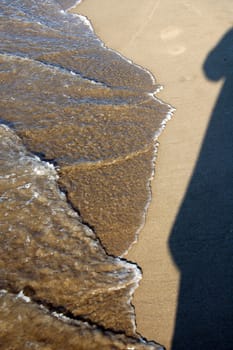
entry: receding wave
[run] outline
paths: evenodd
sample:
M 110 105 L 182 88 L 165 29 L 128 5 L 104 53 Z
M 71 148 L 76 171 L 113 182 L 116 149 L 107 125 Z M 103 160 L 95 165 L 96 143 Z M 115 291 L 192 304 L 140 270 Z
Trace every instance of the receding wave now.
M 7 292 L 2 293 L 0 302 L 7 306 L 5 322 L 11 322 L 11 313 L 15 311 L 15 319 L 19 319 L 17 313 L 22 307 L 26 314 L 35 313 L 35 319 L 49 329 L 63 327 L 64 336 L 76 331 L 79 345 L 84 333 L 90 340 L 90 344 L 96 339 L 96 345 L 89 345 L 88 349 L 108 348 L 127 349 L 157 348 L 156 344 L 146 344 L 136 335 L 134 311 L 131 305 L 131 297 L 141 277 L 139 267 L 116 257 L 125 253 L 136 238 L 137 233 L 142 224 L 150 196 L 150 181 L 153 171 L 157 138 L 171 114 L 171 107 L 156 99 L 155 93 L 159 88 L 151 74 L 105 46 L 95 34 L 89 22 L 84 17 L 64 12 L 75 1 L 29 0 L 2 0 L 0 5 L 1 17 L 0 69 L 1 85 L 1 128 L 0 184 L 1 194 L 0 204 L 1 224 L 0 249 L 0 288 Z M 27 332 L 20 328 L 21 349 L 25 347 Z M 30 294 L 29 304 L 12 294 L 24 295 Z M 60 309 L 65 317 L 54 320 L 54 313 L 58 314 Z M 52 337 L 49 331 L 44 343 L 50 344 Z M 39 340 L 39 332 L 34 331 L 33 342 Z M 2 339 L 7 343 L 11 333 L 6 333 Z M 32 322 L 24 316 L 24 322 Z M 19 321 L 14 320 L 16 329 Z

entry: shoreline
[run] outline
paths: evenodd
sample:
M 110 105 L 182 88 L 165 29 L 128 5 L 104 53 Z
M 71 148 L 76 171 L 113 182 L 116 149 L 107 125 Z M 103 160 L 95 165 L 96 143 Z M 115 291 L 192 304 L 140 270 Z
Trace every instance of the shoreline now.
M 179 291 L 180 273 L 174 262 L 168 245 L 169 237 L 183 200 L 205 136 L 212 110 L 222 85 L 222 81 L 217 82 L 211 82 L 204 76 L 202 68 L 205 60 L 210 51 L 232 25 L 229 0 L 221 4 L 214 4 L 209 0 L 202 1 L 198 0 L 194 5 L 188 2 L 174 4 L 171 0 L 167 0 L 162 3 L 148 0 L 144 5 L 138 0 L 128 0 L 121 4 L 116 0 L 85 0 L 71 11 L 76 12 L 88 17 L 92 24 L 96 33 L 107 46 L 152 72 L 159 84 L 163 85 L 164 89 L 155 96 L 176 108 L 175 115 L 165 129 L 159 139 L 160 144 L 156 161 L 155 175 L 151 185 L 152 189 L 152 198 L 146 217 L 146 224 L 139 234 L 139 242 L 133 246 L 126 258 L 137 263 L 143 269 L 143 278 L 134 296 L 134 303 L 136 311 L 137 331 L 149 339 L 153 339 L 166 346 L 167 350 L 171 349 L 172 340 L 175 324 L 177 301 Z

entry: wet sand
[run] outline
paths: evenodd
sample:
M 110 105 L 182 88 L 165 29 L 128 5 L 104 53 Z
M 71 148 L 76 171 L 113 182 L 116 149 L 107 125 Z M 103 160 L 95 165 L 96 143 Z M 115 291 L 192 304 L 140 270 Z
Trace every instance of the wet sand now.
M 141 348 L 160 349 L 158 344 L 145 342 L 136 332 L 135 315 L 131 300 L 141 278 L 141 272 L 137 265 L 120 258 L 134 241 L 136 231 L 141 224 L 150 195 L 149 180 L 152 176 L 155 142 L 171 112 L 171 108 L 154 97 L 154 91 L 159 88 L 148 71 L 133 64 L 111 49 L 107 49 L 94 33 L 88 20 L 84 17 L 67 13 L 54 1 L 32 0 L 20 0 L 9 4 L 8 0 L 3 0 L 0 6 L 2 19 L 1 64 L 1 79 L 2 84 L 0 141 L 1 145 L 0 168 L 0 215 L 1 219 L 0 248 L 0 289 L 3 307 L 6 313 L 3 319 L 4 335 L 0 330 L 0 342 L 4 347 L 47 347 L 53 340 L 53 318 L 37 312 L 38 322 L 52 326 L 45 336 L 43 331 L 35 332 L 30 342 L 24 325 L 17 331 L 13 325 L 12 331 L 21 344 L 17 346 L 8 330 L 15 299 L 21 298 L 32 305 L 42 307 L 52 316 L 54 311 L 61 316 L 61 321 L 71 322 L 74 318 L 83 323 L 95 326 L 100 337 L 94 347 L 102 349 L 101 342 L 107 340 L 107 348 L 117 346 L 137 349 Z M 82 339 L 87 330 L 87 339 L 95 329 L 81 325 L 79 332 Z M 90 348 L 80 340 L 76 345 L 79 349 Z M 110 337 L 106 331 L 101 332 L 99 328 L 112 331 Z M 25 308 L 25 303 L 19 306 L 20 310 Z M 31 322 L 26 314 L 25 322 Z
M 174 224 L 182 207 L 182 202 L 187 196 L 189 183 L 203 148 L 207 128 L 217 99 L 223 85 L 223 79 L 208 79 L 203 70 L 203 66 L 210 52 L 232 26 L 233 9 L 231 0 L 217 1 L 209 0 L 185 1 L 127 0 L 119 2 L 118 0 L 85 0 L 76 8 L 77 12 L 87 16 L 91 21 L 96 32 L 108 46 L 118 51 L 138 64 L 149 69 L 155 76 L 158 82 L 164 86 L 164 90 L 158 94 L 159 98 L 176 107 L 175 117 L 168 124 L 165 130 L 159 139 L 160 145 L 156 165 L 156 172 L 152 185 L 153 198 L 148 213 L 145 226 L 140 234 L 139 243 L 133 247 L 127 256 L 131 261 L 136 261 L 143 271 L 143 279 L 135 295 L 134 301 L 138 331 L 149 339 L 155 339 L 169 349 L 176 349 L 175 345 L 171 346 L 176 320 L 176 311 L 179 294 L 181 275 L 172 257 L 168 243 L 174 228 Z M 228 208 L 233 203 L 229 202 Z

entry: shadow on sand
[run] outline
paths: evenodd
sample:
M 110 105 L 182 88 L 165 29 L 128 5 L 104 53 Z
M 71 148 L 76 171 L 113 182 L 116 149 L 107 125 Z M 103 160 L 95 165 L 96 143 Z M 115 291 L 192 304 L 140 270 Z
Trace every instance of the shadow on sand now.
M 208 55 L 203 66 L 204 73 L 209 80 L 216 81 L 224 78 L 224 84 L 212 113 L 209 124 L 195 168 L 185 196 L 170 236 L 169 243 L 170 250 L 175 263 L 180 271 L 181 277 L 172 350 L 233 350 L 233 344 L 233 29 L 228 31 L 218 44 Z

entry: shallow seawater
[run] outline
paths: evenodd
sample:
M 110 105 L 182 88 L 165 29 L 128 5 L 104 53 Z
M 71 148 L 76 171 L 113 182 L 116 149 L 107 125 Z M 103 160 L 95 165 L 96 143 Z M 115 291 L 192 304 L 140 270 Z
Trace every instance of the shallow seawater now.
M 96 338 L 96 348 L 137 349 L 148 348 L 155 349 L 158 345 L 146 343 L 136 334 L 134 310 L 131 304 L 131 297 L 141 277 L 139 267 L 118 257 L 125 253 L 134 241 L 143 221 L 150 198 L 150 180 L 153 172 L 157 138 L 171 113 L 171 108 L 157 99 L 154 94 L 159 87 L 150 73 L 127 60 L 114 51 L 107 49 L 94 32 L 89 22 L 84 17 L 67 13 L 66 9 L 73 5 L 75 1 L 29 0 L 2 0 L 0 4 L 1 25 L 0 60 L 1 97 L 0 138 L 1 147 L 0 162 L 0 288 L 7 292 L 2 293 L 1 300 L 5 314 L 2 320 L 4 332 L 0 331 L 0 344 L 7 349 L 11 338 L 8 328 L 15 308 L 15 328 L 21 321 L 16 310 L 25 310 L 25 315 L 33 311 L 38 322 L 49 330 L 43 344 L 39 339 L 39 333 L 33 333 L 33 341 L 38 343 L 41 349 L 53 342 L 52 332 L 62 326 L 65 338 L 76 326 L 78 349 L 87 348 L 83 341 L 83 333 L 90 339 L 90 345 Z M 18 348 L 27 349 L 25 327 L 20 327 Z M 20 292 L 30 296 L 29 304 L 25 305 L 25 300 L 19 303 L 16 294 Z M 60 312 L 68 317 L 54 321 L 54 312 Z M 76 344 L 68 343 L 70 350 Z

